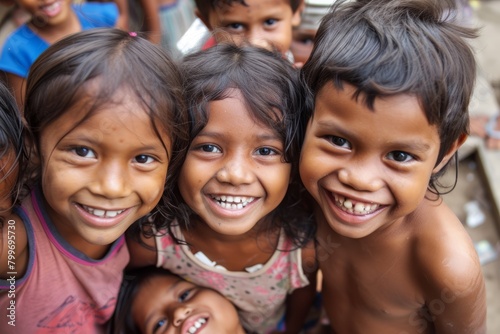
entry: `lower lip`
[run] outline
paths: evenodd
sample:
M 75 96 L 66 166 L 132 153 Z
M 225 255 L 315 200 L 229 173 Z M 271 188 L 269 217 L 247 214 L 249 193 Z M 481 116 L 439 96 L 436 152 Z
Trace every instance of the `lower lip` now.
M 117 225 L 121 223 L 127 215 L 130 209 L 125 210 L 116 216 L 111 218 L 99 217 L 92 214 L 83 209 L 83 207 L 79 204 L 74 204 L 80 214 L 88 225 L 97 228 L 109 228 Z

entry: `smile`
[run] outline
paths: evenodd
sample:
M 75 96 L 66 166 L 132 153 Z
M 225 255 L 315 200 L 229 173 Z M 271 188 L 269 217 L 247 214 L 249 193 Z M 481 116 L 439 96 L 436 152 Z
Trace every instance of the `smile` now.
M 237 210 L 241 209 L 245 207 L 255 199 L 254 197 L 238 196 L 212 196 L 214 195 L 210 196 L 215 200 L 218 205 L 225 209 L 232 210 Z
M 371 203 L 356 202 L 352 200 L 339 195 L 333 194 L 335 200 L 335 204 L 341 209 L 346 212 L 357 215 L 364 215 L 369 214 L 375 211 L 379 208 L 379 204 Z
M 194 334 L 198 332 L 198 331 L 207 321 L 207 319 L 203 318 L 199 318 L 201 319 L 196 320 L 192 326 L 188 329 L 188 333 L 190 334 Z
M 95 216 L 102 218 L 113 218 L 125 211 L 124 209 L 122 210 L 105 210 L 93 208 L 83 205 L 80 206 L 87 212 Z

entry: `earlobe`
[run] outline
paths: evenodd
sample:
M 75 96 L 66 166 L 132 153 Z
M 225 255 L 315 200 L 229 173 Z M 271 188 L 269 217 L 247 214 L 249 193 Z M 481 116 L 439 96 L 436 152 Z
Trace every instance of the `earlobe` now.
M 467 134 L 462 134 L 451 146 L 447 153 L 444 155 L 441 161 L 433 170 L 433 174 L 434 174 L 440 171 L 454 155 L 466 140 L 468 136 Z

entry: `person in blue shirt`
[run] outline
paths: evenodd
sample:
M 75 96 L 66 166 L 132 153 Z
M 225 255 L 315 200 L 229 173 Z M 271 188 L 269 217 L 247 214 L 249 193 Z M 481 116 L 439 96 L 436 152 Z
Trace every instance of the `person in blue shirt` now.
M 4 79 L 14 95 L 21 112 L 24 98 L 25 80 L 32 64 L 45 49 L 55 42 L 68 35 L 84 30 L 100 27 L 113 27 L 117 23 L 119 12 L 117 5 L 111 2 L 104 3 L 94 2 L 86 2 L 79 4 L 72 4 L 72 0 L 58 0 L 52 1 L 48 4 L 33 0 L 16 0 L 18 5 L 30 13 L 32 18 L 9 35 L 4 44 L 0 56 L 0 70 L 5 74 Z

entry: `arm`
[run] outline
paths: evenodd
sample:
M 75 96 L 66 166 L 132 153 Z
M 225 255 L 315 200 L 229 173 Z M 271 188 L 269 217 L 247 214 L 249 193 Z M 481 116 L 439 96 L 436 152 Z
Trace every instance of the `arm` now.
M 123 30 L 128 31 L 129 29 L 129 13 L 128 4 L 127 0 L 114 0 L 118 8 L 119 15 L 115 25 L 115 27 Z
M 21 112 L 22 114 L 23 112 L 23 107 L 25 95 L 26 83 L 25 79 L 14 74 L 10 73 L 6 73 L 7 85 L 10 89 L 15 98 L 18 107 Z
M 159 9 L 157 0 L 140 0 L 143 9 L 144 17 L 144 28 L 148 35 L 148 39 L 153 43 L 159 44 L 161 41 L 161 34 L 162 36 L 160 18 L 158 13 Z
M 19 217 L 15 215 L 11 215 L 0 221 L 0 279 L 6 279 L 12 276 L 18 278 L 22 277 L 26 271 L 28 260 L 28 244 L 26 231 L 23 223 Z M 17 274 L 12 275 L 11 272 L 15 272 Z
M 317 293 L 317 268 L 314 242 L 312 241 L 302 249 L 302 264 L 303 270 L 307 277 L 310 283 L 309 285 L 295 290 L 288 296 L 286 301 L 285 334 L 300 333 L 302 330 Z
M 133 236 L 128 232 L 126 235 L 126 241 L 127 245 L 130 255 L 130 260 L 127 269 L 132 269 L 140 267 L 151 266 L 156 266 L 157 259 L 157 255 L 156 244 L 154 237 L 149 238 L 145 238 L 141 232 L 140 240 Z

